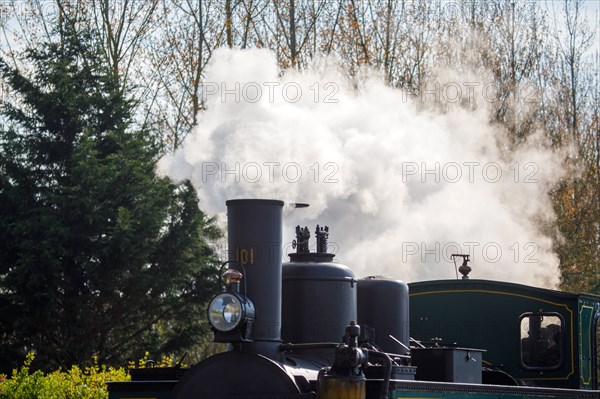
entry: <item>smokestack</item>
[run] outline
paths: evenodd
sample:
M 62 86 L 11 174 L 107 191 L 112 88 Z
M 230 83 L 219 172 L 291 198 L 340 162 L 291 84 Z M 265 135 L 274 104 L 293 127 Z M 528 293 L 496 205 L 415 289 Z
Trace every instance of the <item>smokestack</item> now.
M 256 313 L 253 331 L 251 336 L 254 342 L 241 344 L 242 350 L 261 354 L 277 360 L 280 355 L 279 346 L 281 342 L 282 237 L 282 214 L 284 202 L 278 200 L 256 199 L 238 199 L 227 201 L 228 233 L 228 249 L 229 261 L 235 262 L 230 264 L 230 268 L 240 271 L 244 274 L 239 291 L 252 300 L 256 309 Z

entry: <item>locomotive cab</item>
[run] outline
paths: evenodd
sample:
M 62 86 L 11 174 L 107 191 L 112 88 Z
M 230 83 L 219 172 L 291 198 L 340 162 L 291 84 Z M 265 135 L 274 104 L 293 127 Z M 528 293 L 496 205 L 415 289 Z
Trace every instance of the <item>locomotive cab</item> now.
M 597 326 L 600 313 L 600 297 L 586 294 L 579 295 L 509 283 L 481 280 L 466 279 L 419 282 L 410 284 L 411 336 L 422 342 L 428 342 L 433 339 L 449 346 L 457 345 L 485 349 L 483 360 L 485 368 L 483 382 L 493 377 L 495 371 L 500 371 L 513 377 L 519 385 L 568 388 L 586 390 L 597 389 Z

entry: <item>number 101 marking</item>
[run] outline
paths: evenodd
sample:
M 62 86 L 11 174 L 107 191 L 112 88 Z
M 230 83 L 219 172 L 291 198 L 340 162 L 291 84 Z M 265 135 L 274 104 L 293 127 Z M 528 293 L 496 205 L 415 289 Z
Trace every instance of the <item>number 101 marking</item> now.
M 252 248 L 250 249 L 237 249 L 236 252 L 236 262 L 238 262 L 244 265 L 249 264 L 254 264 L 254 249 Z

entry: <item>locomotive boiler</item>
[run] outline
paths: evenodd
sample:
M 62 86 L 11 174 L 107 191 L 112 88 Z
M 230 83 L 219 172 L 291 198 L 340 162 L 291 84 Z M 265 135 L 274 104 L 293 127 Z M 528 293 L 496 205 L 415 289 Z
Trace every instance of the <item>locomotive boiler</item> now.
M 378 276 L 357 279 L 350 268 L 335 261 L 334 255 L 327 252 L 329 228 L 318 225 L 313 235 L 308 228 L 298 226 L 289 263 L 282 263 L 282 223 L 284 202 L 278 200 L 238 199 L 227 201 L 228 231 L 228 268 L 223 274 L 225 289 L 211 300 L 206 313 L 216 341 L 229 344 L 227 351 L 210 357 L 186 370 L 175 368 L 166 370 L 148 369 L 132 370 L 132 382 L 109 383 L 109 399 L 199 399 L 295 399 L 458 398 L 598 398 L 596 337 L 600 312 L 600 298 L 592 295 L 577 295 L 519 285 L 477 279 L 443 280 L 408 284 Z M 550 350 L 549 330 L 556 346 L 552 360 L 541 360 Z M 311 251 L 311 235 L 317 250 Z M 466 278 L 470 267 L 461 270 Z

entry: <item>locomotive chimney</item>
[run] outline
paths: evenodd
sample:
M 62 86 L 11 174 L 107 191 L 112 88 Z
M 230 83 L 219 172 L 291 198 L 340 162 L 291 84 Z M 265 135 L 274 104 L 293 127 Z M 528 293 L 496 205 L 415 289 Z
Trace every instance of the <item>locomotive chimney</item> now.
M 242 350 L 261 354 L 278 360 L 281 339 L 282 239 L 282 219 L 283 201 L 259 199 L 240 199 L 227 201 L 228 233 L 228 253 L 231 268 L 243 273 L 244 282 L 239 289 L 243 294 L 252 300 L 256 309 L 256 314 L 252 336 L 254 342 L 241 344 Z

